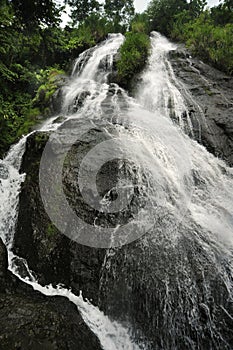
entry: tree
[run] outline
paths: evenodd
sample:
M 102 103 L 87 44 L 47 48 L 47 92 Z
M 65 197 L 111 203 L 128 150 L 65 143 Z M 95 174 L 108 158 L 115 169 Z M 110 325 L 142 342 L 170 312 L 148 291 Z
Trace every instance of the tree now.
M 188 5 L 188 9 L 192 18 L 196 18 L 197 17 L 203 12 L 206 5 L 207 5 L 207 1 L 205 0 L 190 0 L 189 4 Z
M 228 10 L 232 12 L 233 10 L 233 0 L 224 0 L 224 4 L 223 4 Z
M 147 12 L 148 15 L 150 20 L 152 30 L 156 30 L 166 35 L 169 35 L 170 31 L 171 28 L 176 15 L 177 15 L 181 12 L 187 9 L 188 5 L 186 0 L 152 0 L 149 5 Z
M 223 26 L 226 25 L 228 23 L 233 23 L 233 0 L 225 0 L 224 3 L 220 4 L 217 6 L 212 8 L 211 11 L 211 16 L 216 26 L 217 25 Z
M 150 30 L 149 25 L 149 19 L 147 14 L 145 13 L 136 13 L 131 22 L 130 27 L 131 31 L 135 33 L 144 33 L 149 34 Z
M 65 0 L 65 3 L 71 6 L 71 17 L 75 25 L 78 22 L 82 22 L 87 19 L 90 15 L 94 14 L 101 10 L 102 6 L 97 0 Z
M 60 17 L 60 13 L 63 8 L 62 6 L 58 6 L 53 0 L 13 0 L 8 2 L 12 4 L 14 11 L 17 17 L 22 23 L 26 27 L 31 27 L 31 28 L 35 25 L 39 26 L 41 24 L 48 25 L 52 25 L 59 24 L 61 21 Z
M 116 28 L 120 25 L 122 25 L 127 26 L 135 13 L 134 2 L 133 0 L 105 0 L 104 8 L 105 12 L 106 15 L 109 20 L 113 22 L 114 27 Z

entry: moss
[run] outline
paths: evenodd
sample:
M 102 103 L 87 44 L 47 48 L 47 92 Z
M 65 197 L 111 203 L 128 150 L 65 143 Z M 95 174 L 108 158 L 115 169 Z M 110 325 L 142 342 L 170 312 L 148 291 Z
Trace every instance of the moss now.
M 44 144 L 47 142 L 49 135 L 48 137 L 48 133 L 41 132 L 37 132 L 35 135 L 35 142 L 38 144 Z
M 204 86 L 205 93 L 209 95 L 210 96 L 214 95 L 213 91 L 212 91 L 209 89 L 205 87 Z
M 51 237 L 57 234 L 57 229 L 51 222 L 47 227 L 47 229 L 46 234 Z

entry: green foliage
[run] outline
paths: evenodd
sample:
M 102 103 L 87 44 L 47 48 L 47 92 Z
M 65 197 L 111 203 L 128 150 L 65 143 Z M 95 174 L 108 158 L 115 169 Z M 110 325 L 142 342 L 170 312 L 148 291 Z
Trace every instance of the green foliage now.
M 186 28 L 185 24 L 186 25 L 191 22 L 192 18 L 192 17 L 189 11 L 187 10 L 183 10 L 183 11 L 174 16 L 174 18 L 170 33 L 170 37 L 171 35 L 172 39 L 179 40 L 184 40 L 184 35 Z
M 233 24 L 233 2 L 231 1 L 225 1 L 225 2 L 211 9 L 211 17 L 215 25 L 219 25 L 223 26 L 229 23 Z
M 49 106 L 51 97 L 57 89 L 57 80 L 60 74 L 64 74 L 64 72 L 55 68 L 51 68 L 44 70 L 40 70 L 39 74 L 35 74 L 34 78 L 38 87 L 35 98 L 33 100 L 31 94 L 27 93 L 17 92 L 5 99 L 4 99 L 3 95 L 0 95 L 0 124 L 1 134 L 0 153 L 2 153 L 4 149 L 4 144 L 10 144 L 22 135 L 28 133 L 38 121 L 38 116 L 46 114 Z
M 224 0 L 223 2 L 223 6 L 225 6 L 231 13 L 233 10 L 233 4 L 232 0 Z
M 133 0 L 105 0 L 104 8 L 105 12 L 106 15 L 108 19 L 112 24 L 116 32 L 117 31 L 122 31 L 121 27 L 123 24 L 123 26 L 126 30 L 128 26 L 133 17 L 134 13 L 135 13 L 134 2 Z
M 48 236 L 52 237 L 53 236 L 56 234 L 57 234 L 57 230 L 55 226 L 51 223 L 47 226 L 47 232 L 46 232 Z
M 188 5 L 186 0 L 152 0 L 149 5 L 147 12 L 151 25 L 151 30 L 155 30 L 160 32 L 166 35 L 169 35 L 175 16 L 179 14 L 181 12 L 188 9 Z
M 131 31 L 135 33 L 144 33 L 149 34 L 150 30 L 150 26 L 149 19 L 146 13 L 141 13 L 143 14 L 136 14 L 132 20 L 131 23 Z
M 27 1 L 19 0 L 0 0 L 0 7 L 0 104 L 0 157 L 7 149 L 11 143 L 15 142 L 23 133 L 27 133 L 38 121 L 38 116 L 46 116 L 49 112 L 50 99 L 56 89 L 60 74 L 65 72 L 63 70 L 70 66 L 70 62 L 84 50 L 104 39 L 110 27 L 106 19 L 96 14 L 91 15 L 76 28 L 67 27 L 63 30 L 59 25 L 62 7 L 57 6 L 56 1 L 48 0 L 44 1 L 40 0 Z
M 166 35 L 169 35 L 173 26 L 176 22 L 180 15 L 186 15 L 188 19 L 192 19 L 198 17 L 203 11 L 207 3 L 207 0 L 189 0 L 191 1 L 183 0 L 152 0 L 149 5 L 147 12 L 150 19 L 151 25 L 151 30 L 156 30 Z
M 40 85 L 36 93 L 36 95 L 32 102 L 33 102 L 33 106 L 36 106 L 45 116 L 49 110 L 51 98 L 59 86 L 59 80 L 60 76 L 64 75 L 66 73 L 64 71 L 59 69 L 59 67 L 51 67 L 49 68 L 44 70 L 40 70 L 39 74 L 37 75 L 37 79 L 40 84 Z
M 90 21 L 90 18 L 94 19 L 94 24 L 96 22 L 96 18 L 102 19 L 103 23 L 105 22 L 109 31 L 114 32 L 125 32 L 129 26 L 129 24 L 135 12 L 133 0 L 104 0 L 103 4 L 96 0 L 65 0 L 65 2 L 71 6 L 71 16 L 74 26 L 78 24 L 82 26 L 84 22 Z M 87 27 L 88 31 L 91 31 L 90 24 Z M 104 30 L 104 26 L 102 26 L 101 30 Z
M 189 1 L 183 0 L 152 0 L 148 8 L 147 12 L 151 25 L 151 29 L 159 31 L 164 34 L 169 36 L 173 39 L 185 42 L 189 49 L 196 55 L 205 61 L 226 72 L 233 75 L 233 4 L 232 0 L 227 0 L 210 10 L 204 10 L 207 3 L 207 0 L 193 0 Z
M 118 83 L 124 87 L 128 87 L 131 79 L 138 73 L 142 70 L 146 63 L 149 54 L 150 46 L 150 41 L 148 35 L 141 33 L 136 33 L 130 32 L 126 34 L 126 39 L 122 46 L 120 50 L 120 58 L 117 63 L 118 75 Z
M 25 115 L 22 115 L 21 118 L 17 118 L 18 121 L 21 121 L 21 123 L 19 123 L 19 126 L 16 135 L 17 138 L 19 138 L 23 135 L 25 135 L 29 133 L 33 128 L 38 121 L 38 118 L 41 114 L 41 112 L 39 108 L 36 108 L 30 105 L 30 109 L 27 109 L 26 113 L 25 111 Z
M 207 5 L 207 1 L 205 0 L 190 0 L 190 1 L 187 6 L 187 9 L 191 18 L 195 18 L 199 16 L 204 10 L 205 6 Z
M 66 35 L 67 39 L 63 47 L 69 54 L 69 59 L 77 57 L 81 52 L 95 45 L 106 38 L 108 33 L 111 32 L 112 27 L 105 17 L 103 17 L 97 14 L 92 14 L 76 28 L 72 28 L 66 29 L 67 31 Z
M 68 51 L 71 51 L 76 50 L 83 47 L 90 47 L 96 44 L 95 39 L 92 34 L 91 28 L 83 24 L 77 29 L 78 28 L 73 28 L 70 36 L 65 46 Z
M 3 155 L 7 147 L 16 140 L 20 136 L 27 133 L 35 123 L 37 117 L 40 112 L 32 109 L 31 98 L 29 94 L 16 92 L 14 96 L 10 96 L 7 100 L 0 94 L 0 129 L 1 133 L 0 146 L 0 155 Z
M 199 56 L 207 62 L 209 62 L 219 69 L 223 70 L 229 74 L 233 74 L 233 24 L 229 23 L 224 26 L 216 26 L 212 20 L 209 12 L 207 11 L 200 15 L 197 19 L 184 23 L 178 27 L 177 25 L 174 27 L 173 36 L 174 37 L 180 40 L 185 41 L 187 45 L 195 55 Z
M 76 24 L 79 22 L 83 22 L 85 20 L 91 15 L 96 14 L 99 10 L 100 12 L 101 7 L 100 3 L 96 0 L 66 0 L 65 3 L 68 3 L 71 7 L 71 16 L 73 20 L 73 23 Z
M 37 25 L 42 24 L 50 25 L 59 24 L 60 20 L 60 12 L 63 7 L 58 7 L 56 3 L 52 0 L 12 0 L 11 2 L 15 13 L 17 17 L 24 26 L 32 28 L 33 25 Z
M 110 24 L 107 20 L 107 19 L 97 14 L 92 14 L 79 26 L 78 31 L 78 35 L 82 41 L 83 44 L 87 44 L 90 46 L 97 43 L 102 40 L 106 37 L 108 33 L 110 28 Z M 86 35 L 87 32 L 89 36 L 89 40 L 85 39 L 87 38 L 87 33 Z

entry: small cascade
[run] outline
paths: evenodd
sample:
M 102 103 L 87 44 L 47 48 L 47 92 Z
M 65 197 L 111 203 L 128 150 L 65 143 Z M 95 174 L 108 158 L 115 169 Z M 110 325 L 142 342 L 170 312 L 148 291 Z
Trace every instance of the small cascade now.
M 110 34 L 107 40 L 98 46 L 85 51 L 76 61 L 73 71 L 70 84 L 64 89 L 63 94 L 64 95 L 63 112 L 65 114 L 69 113 L 74 114 L 82 107 L 88 106 L 90 110 L 90 105 L 94 106 L 96 115 L 98 115 L 101 109 L 100 106 L 102 102 L 106 99 L 109 89 L 108 82 L 108 75 L 112 72 L 114 57 L 119 49 L 124 40 L 123 34 Z M 88 113 L 87 109 L 84 113 Z
M 148 67 L 142 75 L 142 82 L 138 90 L 137 98 L 142 105 L 147 109 L 151 111 L 158 111 L 166 117 L 170 118 L 178 123 L 182 129 L 192 134 L 192 125 L 185 102 L 180 90 L 177 87 L 177 80 L 174 74 L 168 59 L 168 53 L 177 49 L 176 45 L 171 43 L 167 39 L 157 32 L 152 32 L 151 39 L 152 53 L 149 59 Z

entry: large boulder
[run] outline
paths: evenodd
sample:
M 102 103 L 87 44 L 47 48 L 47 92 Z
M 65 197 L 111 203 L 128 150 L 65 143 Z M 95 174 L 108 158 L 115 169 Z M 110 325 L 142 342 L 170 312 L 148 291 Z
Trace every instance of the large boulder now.
M 20 349 L 25 350 L 29 349 L 36 350 L 43 349 L 54 350 L 63 349 L 84 350 L 101 349 L 98 339 L 91 332 L 82 319 L 75 306 L 65 300 L 58 298 L 48 298 L 40 296 L 25 295 L 21 295 L 17 293 L 0 295 L 0 317 L 1 321 L 0 330 L 0 341 L 2 350 L 15 349 Z
M 38 280 L 43 286 L 52 283 L 53 285 L 62 284 L 69 288 L 78 294 L 82 290 L 84 296 L 97 304 L 100 281 L 100 275 L 105 253 L 104 250 L 87 247 L 79 244 L 64 235 L 53 225 L 44 208 L 40 193 L 39 182 L 39 169 L 41 157 L 46 143 L 48 140 L 48 134 L 39 132 L 30 136 L 27 141 L 25 155 L 24 153 L 21 169 L 22 172 L 26 172 L 27 175 L 20 194 L 19 205 L 19 211 L 14 242 L 14 252 L 19 256 L 26 259 L 30 268 L 35 272 Z M 67 185 L 67 191 L 73 193 L 72 175 L 68 168 L 65 171 L 64 179 Z M 93 212 L 86 213 L 82 208 L 83 202 L 75 203 L 83 214 L 85 220 L 89 220 L 89 213 L 94 221 L 95 216 Z M 84 154 L 90 146 L 88 142 L 74 146 L 80 149 L 80 154 Z
M 46 297 L 38 292 L 33 291 L 32 287 L 29 286 L 20 281 L 7 270 L 7 251 L 1 239 L 0 240 L 0 335 L 0 346 L 1 350 L 16 349 L 28 350 L 29 349 L 36 350 L 43 349 L 53 350 L 57 349 L 84 350 L 101 349 L 100 344 L 98 340 L 85 323 L 75 305 L 70 302 L 66 299 L 61 297 Z

